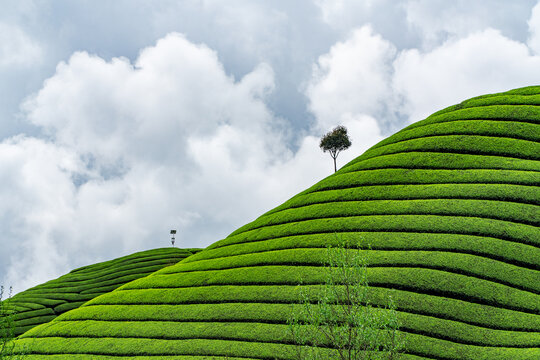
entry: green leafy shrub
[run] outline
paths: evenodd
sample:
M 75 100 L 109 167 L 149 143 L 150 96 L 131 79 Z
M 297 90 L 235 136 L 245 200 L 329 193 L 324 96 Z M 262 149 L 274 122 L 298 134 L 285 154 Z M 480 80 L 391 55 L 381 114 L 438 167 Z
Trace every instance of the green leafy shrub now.
M 328 246 L 326 260 L 326 280 L 321 293 L 315 295 L 317 302 L 313 303 L 313 294 L 301 290 L 301 305 L 292 307 L 289 323 L 293 340 L 296 345 L 296 355 L 298 360 L 307 359 L 328 359 L 328 347 L 333 350 L 333 358 L 343 360 L 370 359 L 397 359 L 404 345 L 402 338 L 398 332 L 399 323 L 392 297 L 385 312 L 376 311 L 369 301 L 369 292 L 366 256 L 357 249 L 351 247 L 347 240 L 341 240 L 336 248 Z
M 12 289 L 10 286 L 9 291 L 6 299 L 2 300 L 4 295 L 4 286 L 0 286 L 0 360 L 18 360 L 24 355 L 24 351 L 19 351 L 15 352 L 15 346 L 14 342 L 15 336 L 15 327 L 14 312 L 10 304 Z

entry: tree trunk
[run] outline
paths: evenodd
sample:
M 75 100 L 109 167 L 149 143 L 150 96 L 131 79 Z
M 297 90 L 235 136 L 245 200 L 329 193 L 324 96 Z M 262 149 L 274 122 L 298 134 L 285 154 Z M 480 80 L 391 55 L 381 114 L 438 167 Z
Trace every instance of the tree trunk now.
M 336 157 L 333 158 L 334 162 L 334 166 L 335 172 L 337 172 L 336 161 Z

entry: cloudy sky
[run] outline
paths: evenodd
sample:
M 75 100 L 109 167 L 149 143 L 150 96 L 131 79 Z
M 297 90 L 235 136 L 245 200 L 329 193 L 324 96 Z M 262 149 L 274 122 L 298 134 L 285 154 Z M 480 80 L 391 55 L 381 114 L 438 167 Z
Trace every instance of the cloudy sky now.
M 0 0 L 0 283 L 20 291 L 63 274 L 76 267 L 170 244 L 168 230 L 176 228 L 180 247 L 205 247 L 333 172 L 332 159 L 317 148 L 320 136 L 338 124 L 347 126 L 354 145 L 337 159 L 341 166 L 383 138 L 441 108 L 470 97 L 540 83 L 540 6 L 537 1 L 475 0 L 277 0 L 153 0 L 56 0 L 52 1 Z

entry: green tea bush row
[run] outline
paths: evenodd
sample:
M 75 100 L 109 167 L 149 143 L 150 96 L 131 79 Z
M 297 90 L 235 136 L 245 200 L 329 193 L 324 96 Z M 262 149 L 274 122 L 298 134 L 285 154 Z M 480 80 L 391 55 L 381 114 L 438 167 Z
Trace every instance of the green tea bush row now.
M 272 342 L 290 343 L 292 339 L 287 329 L 287 324 L 272 324 L 252 322 L 209 322 L 135 321 L 85 321 L 83 326 L 72 326 L 73 322 L 56 321 L 40 331 L 39 337 L 92 338 L 102 337 L 121 338 L 136 338 L 181 340 L 191 338 L 233 340 L 253 342 Z M 418 314 L 398 313 L 399 320 L 408 325 L 402 332 L 422 333 L 434 338 L 445 339 L 451 338 L 452 342 L 489 346 L 512 347 L 534 347 L 540 345 L 540 334 L 532 332 L 521 332 L 490 329 Z M 375 309 L 374 311 L 381 312 L 385 310 Z
M 442 359 L 487 360 L 528 360 L 540 357 L 540 350 L 538 347 L 524 348 L 492 347 L 465 344 L 461 344 L 446 340 L 434 338 L 419 334 L 405 333 L 405 340 L 407 344 L 407 351 L 420 356 L 425 356 L 432 359 Z
M 56 321 L 81 321 L 90 320 L 113 321 L 247 321 L 271 323 L 286 323 L 291 304 L 297 301 L 299 289 L 295 286 L 262 286 L 257 288 L 257 293 L 244 286 L 210 286 L 188 289 L 150 289 L 123 291 L 118 293 L 119 297 L 112 298 L 104 298 L 60 316 Z M 409 291 L 375 287 L 371 287 L 369 297 L 373 305 L 385 306 L 388 295 L 392 295 L 399 304 L 399 311 L 436 317 L 494 329 L 522 331 L 533 331 L 540 326 L 540 319 L 534 314 L 456 299 Z M 322 288 L 318 285 L 303 285 L 315 294 Z M 132 303 L 133 296 L 139 296 L 147 305 Z M 231 296 L 230 290 L 238 293 L 238 299 Z M 162 302 L 157 301 L 160 295 L 164 297 Z M 199 303 L 195 303 L 198 295 L 201 299 Z
M 16 326 L 15 331 L 17 335 L 28 330 L 34 325 L 50 321 L 57 315 L 63 312 L 74 309 L 97 296 L 115 289 L 127 282 L 140 278 L 162 268 L 177 262 L 192 254 L 191 252 L 175 248 L 161 248 L 137 253 L 113 260 L 76 269 L 61 277 L 15 295 L 11 300 L 16 314 Z M 39 309 L 49 312 L 45 314 L 37 313 L 32 309 Z
M 116 264 L 128 264 L 134 262 L 153 260 L 159 259 L 165 257 L 177 256 L 184 257 L 192 252 L 185 249 L 166 247 L 167 248 L 160 248 L 142 251 L 121 257 L 115 259 L 80 267 L 72 270 L 69 274 L 84 272 L 89 272 L 91 273 L 97 270 L 106 268 Z
M 114 276 L 115 273 L 135 271 L 145 268 L 156 266 L 162 267 L 181 260 L 184 258 L 176 256 L 170 257 L 162 256 L 164 257 L 154 258 L 142 261 L 134 261 L 137 259 L 134 259 L 126 263 L 115 264 L 108 267 L 97 270 L 93 272 L 86 271 L 82 273 L 78 272 L 74 273 L 68 273 L 60 278 L 66 283 L 73 282 L 91 281 L 94 278 L 103 278 L 109 276 Z
M 89 338 L 103 337 L 124 338 L 138 338 L 179 340 L 192 338 L 209 339 L 235 340 L 257 342 L 291 342 L 285 324 L 271 324 L 251 322 L 185 322 L 163 321 L 146 321 L 142 322 L 132 321 L 125 322 L 105 321 L 85 321 L 83 326 L 74 327 L 72 322 L 56 321 L 40 331 L 39 337 L 49 337 L 49 336 L 70 338 L 74 337 Z
M 38 316 L 30 317 L 23 319 L 17 320 L 16 325 L 17 323 L 17 327 L 21 327 L 29 325 L 33 325 L 40 324 L 51 321 L 52 319 L 56 318 L 56 315 L 47 315 L 43 316 Z
M 415 267 L 411 268 L 378 267 L 366 269 L 372 286 L 380 286 L 438 294 L 442 296 L 468 299 L 506 308 L 529 312 L 540 311 L 540 305 L 537 300 L 538 295 L 484 279 L 438 270 Z M 133 289 L 193 287 L 216 285 L 246 285 L 250 286 L 269 285 L 293 285 L 302 282 L 306 284 L 321 284 L 324 280 L 324 274 L 319 267 L 307 266 L 264 266 L 207 271 L 162 275 L 155 275 L 150 278 L 140 279 L 123 287 L 124 290 Z
M 116 278 L 112 277 L 109 279 L 97 279 L 94 284 L 87 281 L 83 282 L 80 286 L 72 286 L 75 284 L 69 284 L 72 285 L 68 288 L 84 293 L 88 290 L 92 290 L 101 287 L 109 287 L 109 285 L 114 285 L 119 286 L 125 283 L 133 280 L 147 275 L 159 269 L 163 268 L 163 266 L 154 266 L 150 267 L 146 267 L 146 271 L 139 271 L 141 272 L 134 271 L 130 274 L 126 275 L 120 274 Z
M 465 108 L 478 107 L 492 105 L 538 105 L 539 100 L 540 98 L 537 87 L 527 87 L 529 88 L 518 89 L 502 93 L 477 96 L 466 100 L 458 104 L 450 106 L 444 109 L 438 111 L 430 116 L 437 116 L 449 112 Z
M 468 120 L 455 120 L 449 122 L 430 124 L 419 126 L 401 131 L 383 140 L 369 149 L 369 152 L 386 145 L 403 141 L 408 140 L 434 136 L 449 135 L 470 135 L 496 137 L 517 139 L 533 141 L 540 141 L 540 125 L 515 121 Z
M 535 152 L 538 148 L 538 142 L 532 141 L 490 136 L 470 135 L 466 136 L 462 135 L 434 135 L 417 138 L 413 138 L 372 148 L 359 157 L 353 160 L 344 166 L 345 172 L 353 164 L 382 156 L 387 156 L 393 154 L 401 154 L 421 152 L 432 153 L 452 153 L 458 155 L 469 155 L 479 157 L 479 161 L 482 156 L 494 157 L 495 156 L 508 158 L 512 160 L 537 160 L 539 155 Z M 405 166 L 407 162 L 402 165 Z
M 482 155 L 521 158 L 531 160 L 540 160 L 540 144 L 534 141 L 520 140 L 499 137 L 468 135 L 470 136 L 454 135 L 441 135 L 439 136 L 429 136 L 392 143 L 376 148 L 368 150 L 358 161 L 385 155 L 414 151 L 437 152 L 453 152 L 471 154 L 478 156 L 484 156 Z
M 75 354 L 120 355 L 124 356 L 139 355 L 160 355 L 197 354 L 201 355 L 242 356 L 273 359 L 292 359 L 291 349 L 286 345 L 275 343 L 252 342 L 210 339 L 196 339 L 174 340 L 127 338 L 69 338 L 69 344 Z M 531 359 L 540 353 L 537 347 L 528 349 L 507 347 L 490 347 L 462 344 L 418 334 L 406 334 L 406 339 L 408 346 L 408 351 L 414 354 L 443 359 L 461 358 L 466 359 Z M 65 338 L 56 337 L 48 338 L 25 338 L 18 341 L 18 346 L 31 345 L 33 352 L 45 354 L 64 353 Z
M 296 208 L 308 205 L 323 204 L 332 202 L 347 201 L 390 200 L 454 199 L 495 200 L 514 202 L 528 204 L 540 205 L 540 201 L 536 187 L 530 186 L 506 184 L 421 184 L 419 185 L 377 185 L 348 189 L 342 189 L 313 192 L 292 198 L 280 206 L 264 214 L 259 219 L 267 217 L 272 214 L 288 209 Z
M 130 355 L 128 359 L 133 360 L 208 360 L 260 360 L 260 358 L 242 357 L 217 356 L 213 355 L 209 358 L 208 356 L 174 355 L 162 355 L 158 357 L 154 356 L 140 356 Z M 122 356 L 98 355 L 94 354 L 90 355 L 80 354 L 69 354 L 69 359 L 74 360 L 103 360 L 120 359 L 125 358 Z M 65 360 L 65 354 L 52 354 L 42 355 L 32 354 L 30 355 L 25 355 L 25 360 Z M 410 355 L 406 355 L 407 357 L 403 360 L 417 360 L 422 358 Z
M 389 168 L 428 169 L 496 169 L 507 170 L 540 171 L 540 165 L 538 161 L 497 156 L 483 155 L 481 156 L 469 154 L 437 152 L 431 151 L 407 151 L 398 153 L 377 156 L 364 159 L 353 160 L 339 170 L 340 174 L 356 171 Z
M 53 315 L 54 311 L 50 308 L 44 308 L 37 310 L 33 310 L 24 312 L 16 313 L 12 315 L 12 319 L 15 321 L 19 321 L 17 320 L 22 319 L 33 317 L 48 315 Z
M 121 272 L 116 276 L 112 274 L 102 278 L 98 278 L 94 281 L 90 280 L 76 281 L 62 281 L 44 286 L 32 288 L 25 293 L 30 294 L 46 294 L 51 292 L 58 293 L 74 293 L 85 292 L 87 289 L 92 291 L 100 287 L 106 287 L 104 286 L 114 285 L 118 286 L 124 283 L 151 273 L 164 267 L 162 266 L 152 266 L 148 267 L 145 267 L 144 270 L 137 271 L 136 269 L 130 270 L 126 272 Z
M 275 343 L 249 342 L 209 339 L 166 340 L 160 339 L 127 338 L 69 338 L 70 354 L 109 355 L 134 356 L 139 355 L 190 355 L 223 356 L 256 357 L 260 359 L 289 359 L 292 353 L 292 346 Z M 26 345 L 31 346 L 33 353 L 42 354 L 60 354 L 65 353 L 65 338 L 57 337 L 47 338 L 25 338 L 18 340 L 17 345 L 22 348 Z
M 29 330 L 39 325 L 40 324 L 34 324 L 30 325 L 22 326 L 17 326 L 14 328 L 14 332 L 15 336 L 19 336 L 19 335 L 24 333 Z
M 436 251 L 403 251 L 361 250 L 369 260 L 369 266 L 415 266 L 463 273 L 480 278 L 501 282 L 525 290 L 540 293 L 540 271 L 528 269 L 498 261 L 468 254 Z M 217 259 L 204 260 L 196 262 L 192 262 L 158 274 L 167 274 L 196 271 L 216 270 L 267 265 L 292 265 L 297 264 L 324 265 L 326 249 L 312 248 L 297 248 L 233 256 Z
M 494 238 L 468 235 L 394 232 L 348 232 L 339 235 L 361 248 L 366 249 L 370 247 L 375 250 L 414 250 L 437 251 L 452 251 L 482 256 L 503 261 L 523 267 L 540 270 L 540 265 L 537 260 L 540 256 L 540 248 Z M 335 234 L 330 233 L 290 236 L 230 245 L 207 250 L 187 259 L 181 264 L 162 269 L 159 273 L 177 272 L 179 268 L 196 261 L 221 258 L 231 256 L 277 250 L 300 248 L 324 248 L 328 245 L 335 245 Z
M 54 308 L 54 310 L 56 314 L 60 314 L 67 311 L 77 308 L 83 305 L 86 301 L 74 301 L 72 302 L 66 303 L 59 305 Z
M 185 258 L 177 256 L 177 254 L 173 254 L 173 256 L 166 257 L 161 255 L 159 258 L 154 258 L 143 261 L 135 261 L 138 259 L 132 259 L 124 263 L 111 264 L 110 266 L 98 269 L 94 271 L 86 270 L 79 272 L 71 272 L 56 279 L 64 283 L 91 281 L 98 278 L 105 278 L 110 275 L 114 277 L 115 273 L 122 272 L 136 271 L 138 269 L 155 266 L 160 267 L 171 265 Z M 46 283 L 42 286 L 48 286 L 50 283 Z M 53 286 L 57 281 L 53 280 Z
M 362 216 L 371 215 L 436 215 L 469 216 L 495 219 L 538 226 L 540 222 L 540 206 L 506 201 L 467 199 L 416 199 L 412 200 L 405 199 L 401 200 L 366 200 L 358 201 L 354 200 L 329 202 L 320 204 L 313 204 L 282 210 L 259 218 L 242 229 L 247 231 L 268 226 L 317 219 L 336 217 Z
M 328 233 L 345 233 L 350 231 L 359 232 L 405 232 L 458 234 L 491 237 L 536 246 L 540 246 L 540 240 L 538 227 L 534 226 L 492 219 L 456 216 L 424 215 L 373 215 L 316 219 L 278 225 L 274 225 L 238 233 L 211 245 L 209 249 L 245 242 L 264 240 L 280 237 L 296 235 Z
M 81 291 L 81 294 L 100 294 L 112 291 L 125 283 L 117 283 L 111 285 L 101 286 L 93 288 L 89 288 Z M 137 279 L 141 277 L 140 275 L 139 277 L 135 277 L 134 279 Z
M 474 98 L 479 98 L 493 96 L 504 96 L 505 94 L 510 95 L 519 95 L 523 96 L 538 95 L 540 92 L 540 86 L 536 86 L 532 85 L 534 86 L 528 86 L 520 88 L 510 90 L 502 93 L 488 94 L 476 97 Z
M 44 308 L 44 305 L 35 303 L 33 302 L 25 302 L 23 301 L 15 304 L 11 304 L 11 309 L 15 310 L 13 311 L 15 312 L 26 311 L 39 310 Z
M 94 297 L 88 294 L 81 294 L 69 292 L 64 293 L 62 292 L 54 293 L 51 289 L 47 292 L 40 293 L 22 294 L 18 299 L 29 301 L 31 300 L 37 303 L 41 303 L 43 305 L 51 306 L 55 306 L 66 301 L 73 301 L 88 300 Z M 40 295 L 40 297 L 36 296 Z
M 537 186 L 540 176 L 540 172 L 536 171 L 503 170 L 477 169 L 466 169 L 458 171 L 452 170 L 416 169 L 373 169 L 347 173 L 338 173 L 333 176 L 327 178 L 300 194 L 304 194 L 318 191 L 347 188 L 351 188 L 369 185 L 394 185 L 435 184 L 470 183 L 493 184 L 513 184 Z
M 53 299 L 44 297 L 32 296 L 27 296 L 23 294 L 22 294 L 16 299 L 26 303 L 33 303 L 44 306 L 45 307 L 52 307 L 56 306 L 65 302 L 65 300 L 59 299 Z M 15 300 L 12 301 L 15 303 Z M 15 299 L 15 297 L 12 298 Z
M 505 347 L 540 347 L 540 335 L 536 332 L 521 332 L 489 329 L 448 320 L 439 319 L 435 317 L 404 313 L 399 312 L 398 316 L 402 324 L 407 324 L 401 328 L 402 332 L 406 333 L 410 332 L 415 333 L 420 333 L 430 337 L 449 340 L 455 343 L 469 344 L 482 346 Z
M 82 326 L 72 326 L 77 322 L 69 321 L 55 321 L 40 329 L 38 337 L 86 337 L 90 338 L 99 337 L 135 337 L 159 339 L 172 339 L 197 338 L 271 342 L 290 341 L 286 328 L 286 315 L 289 305 L 280 305 L 280 309 L 276 309 L 275 305 L 262 304 L 258 307 L 254 306 L 248 307 L 247 311 L 252 317 L 256 317 L 257 310 L 272 307 L 281 312 L 275 314 L 274 320 L 280 323 L 270 323 L 261 322 L 257 319 L 245 320 L 245 315 L 240 323 L 234 316 L 241 314 L 240 303 L 234 307 L 228 304 L 231 311 L 226 322 L 213 322 L 211 315 L 212 307 L 206 306 L 206 318 L 202 322 L 195 319 L 188 319 L 189 321 L 174 320 L 170 318 L 150 321 L 145 320 L 141 322 L 134 319 L 120 320 L 80 320 Z M 539 334 L 535 332 L 512 331 L 493 329 L 471 325 L 466 323 L 413 313 L 399 312 L 398 315 L 401 322 L 408 325 L 404 332 L 423 333 L 440 339 L 451 338 L 453 342 L 470 343 L 480 345 L 516 347 L 527 347 L 538 346 L 540 339 Z M 25 338 L 32 338 L 35 331 L 24 335 Z M 182 314 L 182 307 L 176 307 L 176 313 Z M 378 311 L 386 311 L 381 309 L 374 309 Z
M 482 96 L 469 99 L 462 102 L 460 104 L 454 105 L 454 107 L 465 108 L 476 107 L 490 105 L 540 105 L 540 96 L 538 93 L 526 95 L 522 94 L 511 94 L 509 92 L 503 95 Z
M 540 124 L 540 107 L 533 105 L 485 105 L 477 107 L 465 107 L 459 108 L 458 104 L 453 110 L 444 112 L 444 111 L 435 113 L 423 120 L 410 125 L 400 131 L 404 131 L 434 123 L 440 123 L 448 121 L 461 120 L 487 120 L 516 121 L 527 122 L 533 124 Z

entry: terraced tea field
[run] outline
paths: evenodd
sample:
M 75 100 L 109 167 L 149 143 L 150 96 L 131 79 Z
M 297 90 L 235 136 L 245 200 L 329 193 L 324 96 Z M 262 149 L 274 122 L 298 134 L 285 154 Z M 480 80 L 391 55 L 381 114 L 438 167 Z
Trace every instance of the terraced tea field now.
M 36 326 L 50 321 L 65 312 L 76 308 L 95 297 L 111 291 L 126 283 L 145 276 L 165 267 L 170 266 L 195 253 L 198 249 L 161 248 L 152 250 L 135 253 L 131 255 L 100 263 L 78 268 L 59 278 L 37 286 L 20 293 L 9 300 L 10 308 L 17 314 L 13 316 L 16 325 L 14 334 L 19 335 Z
M 30 351 L 24 359 L 221 359 L 294 359 L 293 345 L 285 324 L 294 303 L 298 303 L 299 281 L 303 288 L 320 289 L 325 277 L 323 266 L 326 245 L 336 243 L 336 234 L 352 241 L 369 259 L 368 271 L 371 303 L 383 306 L 389 294 L 393 293 L 406 345 L 405 359 L 540 359 L 540 106 L 540 87 L 530 87 L 505 93 L 478 97 L 443 110 L 402 130 L 373 147 L 340 170 L 202 251 L 176 264 L 129 283 L 22 335 L 16 344 Z

